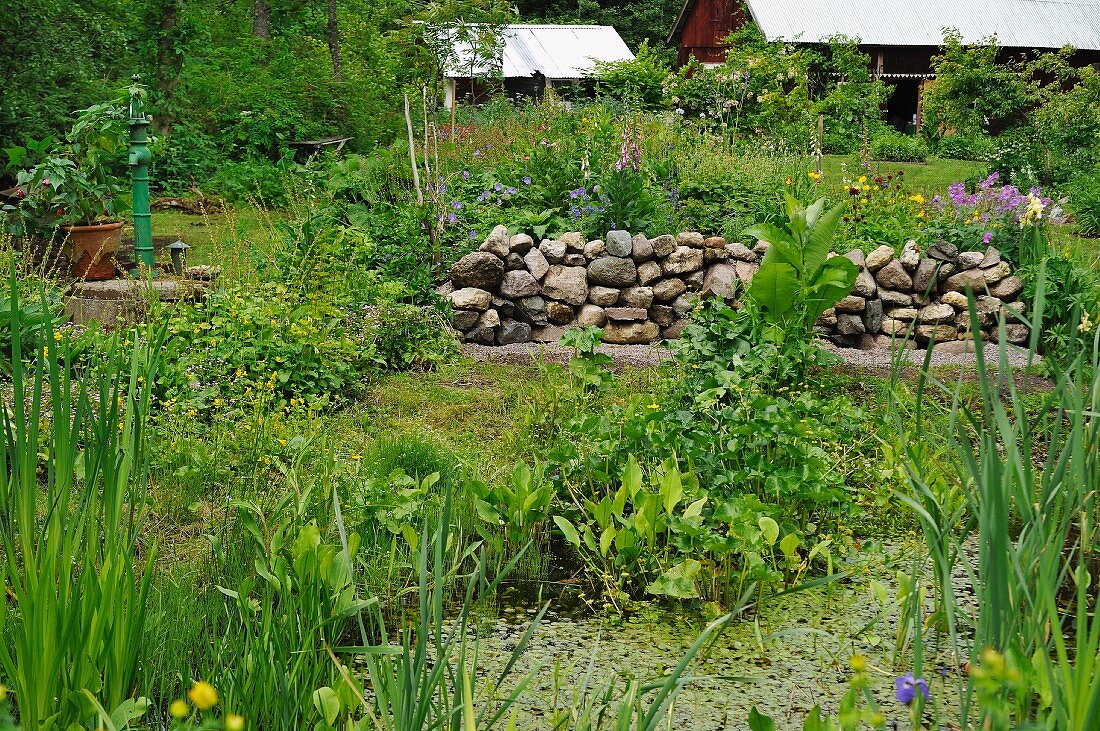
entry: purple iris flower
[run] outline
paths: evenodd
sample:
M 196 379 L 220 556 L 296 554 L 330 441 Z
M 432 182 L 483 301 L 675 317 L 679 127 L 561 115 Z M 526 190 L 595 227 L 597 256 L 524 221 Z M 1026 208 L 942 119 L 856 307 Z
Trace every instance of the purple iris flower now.
M 905 705 L 910 705 L 915 699 L 918 692 L 924 697 L 925 701 L 929 700 L 930 696 L 928 685 L 923 678 L 916 678 L 911 672 L 895 678 L 895 698 L 901 703 Z
M 523 184 L 528 185 L 532 184 L 532 178 L 529 176 L 525 176 L 522 180 Z

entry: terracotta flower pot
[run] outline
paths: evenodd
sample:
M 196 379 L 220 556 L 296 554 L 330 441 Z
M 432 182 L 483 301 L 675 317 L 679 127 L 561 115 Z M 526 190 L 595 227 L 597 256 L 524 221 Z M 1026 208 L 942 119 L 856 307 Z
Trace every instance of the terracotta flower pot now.
M 71 273 L 74 278 L 91 281 L 109 279 L 117 275 L 114 260 L 120 246 L 123 223 L 120 221 L 93 225 L 64 227 L 71 247 Z

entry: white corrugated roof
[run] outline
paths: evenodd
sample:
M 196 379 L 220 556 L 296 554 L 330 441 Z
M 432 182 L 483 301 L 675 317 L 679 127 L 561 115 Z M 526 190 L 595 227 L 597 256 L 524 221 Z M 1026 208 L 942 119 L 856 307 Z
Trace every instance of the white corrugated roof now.
M 1100 49 L 1100 0 L 799 0 L 747 0 L 751 15 L 769 40 L 820 42 L 838 34 L 857 39 L 864 45 L 940 46 L 946 29 L 957 29 L 965 42 L 976 42 L 995 34 L 1001 47 L 1042 48 L 1054 49 L 1069 45 L 1079 49 Z
M 502 72 L 505 78 L 528 77 L 538 70 L 549 79 L 581 79 L 593 70 L 595 61 L 611 61 L 632 60 L 634 56 L 613 26 L 585 25 L 508 25 L 503 28 L 504 42 Z M 472 55 L 467 44 L 464 49 L 461 42 L 455 50 L 456 59 L 448 63 L 445 74 L 452 77 L 469 75 L 469 59 Z M 487 71 L 484 66 L 475 65 L 474 71 L 478 75 Z

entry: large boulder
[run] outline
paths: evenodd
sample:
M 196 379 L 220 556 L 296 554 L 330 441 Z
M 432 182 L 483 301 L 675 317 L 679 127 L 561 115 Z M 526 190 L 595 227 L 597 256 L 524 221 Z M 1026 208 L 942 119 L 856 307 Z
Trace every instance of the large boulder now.
M 876 334 L 880 332 L 883 319 L 883 305 L 881 300 L 878 299 L 866 300 L 866 305 L 862 315 L 862 319 L 866 332 L 870 334 Z
M 504 345 L 527 342 L 530 338 L 531 332 L 531 326 L 527 323 L 517 321 L 508 319 L 502 321 L 496 335 L 496 341 L 498 345 Z
M 584 236 L 579 232 L 566 232 L 560 237 L 559 241 L 566 246 L 566 250 L 576 253 L 581 253 L 586 242 Z
M 588 287 L 586 271 L 584 267 L 569 267 L 558 265 L 553 265 L 549 269 L 544 279 L 542 289 L 545 296 L 565 302 L 571 305 L 578 306 L 584 304 L 588 296 Z
M 875 278 L 878 285 L 887 289 L 891 289 L 904 292 L 912 290 L 913 283 L 911 277 L 902 264 L 898 259 L 892 259 L 877 272 Z
M 654 255 L 654 248 L 652 243 L 643 235 L 634 236 L 631 256 L 637 262 L 643 262 L 652 259 Z
M 607 254 L 614 257 L 629 257 L 632 253 L 633 247 L 633 243 L 630 233 L 624 230 L 614 230 L 607 232 L 604 242 Z
M 524 269 L 507 271 L 503 276 L 498 290 L 500 295 L 507 299 L 519 299 L 539 295 L 539 284 L 531 273 Z
M 626 321 L 630 322 L 647 320 L 648 316 L 648 312 L 646 309 L 633 307 L 615 307 L 604 310 L 609 321 L 620 322 Z
M 653 261 L 647 261 L 637 266 L 638 278 L 639 283 L 643 286 L 647 286 L 661 277 L 662 273 L 660 265 Z
M 716 264 L 707 270 L 701 289 L 702 293 L 708 293 L 723 299 L 730 299 L 734 297 L 739 289 L 740 283 L 736 267 L 731 264 Z
M 687 246 L 678 246 L 665 260 L 662 265 L 663 273 L 672 275 L 692 273 L 703 268 L 703 254 L 701 250 Z
M 725 248 L 732 258 L 742 261 L 749 262 L 755 262 L 758 258 L 757 254 L 740 242 L 726 243 Z
M 461 309 L 483 311 L 488 309 L 492 301 L 492 297 L 491 293 L 482 289 L 471 287 L 464 287 L 453 292 L 448 296 L 454 309 Z
M 561 263 L 565 256 L 567 251 L 567 246 L 565 242 L 561 240 L 544 240 L 539 244 L 539 249 L 549 263 L 554 264 Z
M 601 327 L 606 323 L 607 319 L 604 309 L 597 305 L 591 304 L 587 304 L 582 306 L 577 316 L 576 323 L 580 328 L 589 325 Z
M 609 321 L 604 329 L 603 342 L 613 344 L 644 344 L 653 342 L 660 337 L 660 330 L 657 324 L 648 320 L 643 321 L 623 322 Z
M 547 305 L 548 318 L 550 323 L 556 325 L 566 325 L 573 321 L 574 315 L 574 311 L 572 307 L 562 302 L 554 301 L 549 301 Z
M 1024 283 L 1018 276 L 1007 276 L 990 289 L 990 293 L 994 296 L 1005 301 L 1013 301 L 1021 294 L 1024 288 Z
M 965 293 L 969 290 L 978 293 L 985 293 L 986 289 L 986 281 L 985 276 L 981 270 L 972 268 L 966 269 L 950 276 L 945 283 L 946 290 L 956 292 Z
M 509 243 L 509 235 L 506 227 L 502 225 L 498 225 L 492 231 L 479 248 L 480 251 L 492 253 L 502 259 L 506 258 L 510 250 Z
M 940 263 L 933 258 L 921 258 L 918 264 L 913 275 L 913 290 L 922 294 L 935 294 L 937 279 L 936 275 Z
M 531 236 L 525 233 L 518 233 L 510 237 L 509 242 L 509 250 L 522 256 L 532 249 L 534 242 Z
M 592 261 L 588 268 L 588 276 L 593 283 L 614 287 L 627 287 L 637 282 L 637 271 L 636 266 L 632 259 L 620 257 L 605 256 Z
M 865 310 L 867 303 L 866 299 L 857 295 L 851 294 L 838 301 L 835 305 L 835 310 L 840 313 L 846 313 L 851 314 L 860 313 Z
M 605 242 L 598 240 L 588 241 L 584 246 L 583 255 L 586 260 L 593 260 L 604 255 L 607 251 Z
M 877 248 L 867 255 L 865 263 L 866 268 L 873 273 L 875 273 L 894 259 L 894 248 L 885 244 Z
M 466 331 L 476 326 L 477 323 L 481 316 L 481 312 L 470 310 L 459 310 L 457 309 L 453 311 L 453 325 L 455 329 L 462 331 Z
M 865 268 L 861 268 L 858 273 L 852 291 L 852 293 L 865 298 L 873 298 L 877 293 L 878 287 L 874 277 L 869 270 Z
M 950 322 L 954 320 L 956 313 L 955 308 L 949 304 L 939 303 L 934 303 L 921 308 L 918 315 L 919 321 L 923 324 L 940 324 Z
M 705 238 L 701 233 L 692 231 L 693 232 L 682 232 L 677 235 L 676 241 L 679 246 L 684 246 L 696 248 L 701 248 L 704 246 Z
M 652 244 L 654 255 L 659 258 L 663 258 L 669 256 L 677 247 L 676 239 L 672 235 L 664 234 L 653 239 L 649 242 Z
M 491 291 L 498 285 L 504 272 L 504 263 L 501 258 L 489 252 L 477 251 L 466 255 L 457 261 L 452 267 L 450 273 L 450 279 L 454 286 L 459 289 L 471 287 Z

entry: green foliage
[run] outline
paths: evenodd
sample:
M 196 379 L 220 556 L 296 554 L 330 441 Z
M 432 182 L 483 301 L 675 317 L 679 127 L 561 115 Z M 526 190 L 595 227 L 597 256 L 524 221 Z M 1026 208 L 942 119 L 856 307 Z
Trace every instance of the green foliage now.
M 859 150 L 864 139 L 872 139 L 885 129 L 881 110 L 888 100 L 890 93 L 886 85 L 871 74 L 871 63 L 868 55 L 860 51 L 856 41 L 842 37 L 834 38 L 820 51 L 822 58 L 811 62 L 811 73 L 815 79 L 824 80 L 825 90 L 820 93 L 814 104 L 814 110 L 823 116 L 823 152 L 831 154 L 849 154 Z
M 1069 200 L 1068 204 L 1073 212 L 1079 232 L 1084 235 L 1093 237 L 1100 236 L 1100 174 L 1093 172 L 1092 174 L 1084 173 L 1074 179 L 1068 190 Z
M 650 49 L 648 42 L 644 42 L 636 49 L 634 60 L 610 62 L 600 61 L 596 63 L 593 72 L 598 95 L 606 96 L 631 108 L 654 110 L 660 108 L 663 102 L 663 86 L 671 70 L 660 54 Z
M 935 149 L 936 155 L 942 158 L 965 160 L 987 160 L 994 150 L 995 144 L 992 139 L 983 135 L 969 135 L 958 133 L 953 133 L 940 138 L 936 144 Z
M 880 134 L 872 140 L 870 151 L 872 156 L 876 160 L 903 162 L 924 162 L 928 155 L 928 147 L 923 139 L 892 131 L 888 131 Z
M 766 320 L 775 328 L 773 337 L 781 342 L 785 336 L 803 337 L 822 313 L 848 294 L 855 282 L 859 269 L 845 257 L 828 257 L 844 211 L 843 203 L 824 211 L 825 198 L 821 198 L 807 208 L 788 194 L 786 198 L 787 222 L 782 228 L 767 223 L 748 229 L 745 235 L 769 242 L 769 248 L 748 291 L 749 296 L 763 309 Z
M 140 545 L 146 518 L 147 465 L 145 429 L 151 402 L 151 382 L 159 369 L 162 332 L 150 326 L 128 355 L 116 335 L 105 347 L 97 367 L 74 380 L 67 365 L 73 362 L 68 336 L 55 337 L 51 324 L 45 323 L 45 348 L 30 366 L 24 365 L 24 311 L 14 294 L 8 303 L 12 335 L 9 367 L 14 398 L 12 407 L 0 412 L 5 447 L 0 464 L 0 495 L 6 589 L 0 627 L 8 641 L 0 644 L 0 666 L 18 701 L 19 723 L 30 731 L 80 725 L 121 708 L 132 696 L 144 653 L 141 640 L 156 548 Z M 127 706 L 139 717 L 149 704 L 143 699 Z

